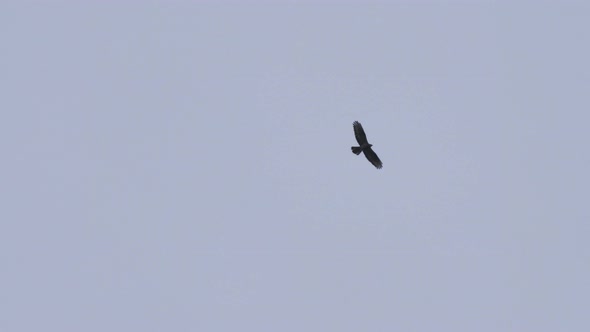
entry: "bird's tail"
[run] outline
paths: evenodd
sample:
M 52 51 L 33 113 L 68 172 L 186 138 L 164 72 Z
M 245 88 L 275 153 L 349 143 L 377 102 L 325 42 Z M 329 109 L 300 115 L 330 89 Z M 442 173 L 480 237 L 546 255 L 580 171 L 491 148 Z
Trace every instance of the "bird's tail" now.
M 352 152 L 357 155 L 359 155 L 362 151 L 361 147 L 351 147 Z

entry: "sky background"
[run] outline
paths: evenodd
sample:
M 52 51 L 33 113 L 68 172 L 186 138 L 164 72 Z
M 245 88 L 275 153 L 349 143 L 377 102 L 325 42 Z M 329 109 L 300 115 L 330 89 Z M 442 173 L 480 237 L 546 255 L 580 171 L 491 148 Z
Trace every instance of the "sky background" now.
M 216 4 L 185 0 L 173 2 L 12 1 L 0 5 L 0 148 L 3 156 L 0 177 L 0 331 L 478 331 L 590 331 L 590 175 L 590 64 L 590 5 L 583 2 L 545 1 L 481 1 L 315 2 Z M 349 147 L 356 144 L 351 122 L 360 121 L 385 167 L 378 171 L 362 156 L 353 156 Z

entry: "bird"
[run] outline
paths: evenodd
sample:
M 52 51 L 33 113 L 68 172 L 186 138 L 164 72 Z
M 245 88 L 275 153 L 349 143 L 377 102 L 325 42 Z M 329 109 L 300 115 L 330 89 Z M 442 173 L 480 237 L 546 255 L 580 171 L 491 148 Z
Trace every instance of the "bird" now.
M 376 153 L 372 149 L 372 144 L 368 143 L 365 133 L 362 126 L 358 121 L 354 121 L 353 124 L 354 133 L 359 146 L 355 147 L 355 146 L 351 147 L 352 152 L 358 156 L 362 151 L 368 160 L 372 164 L 378 169 L 381 169 L 383 165 Z

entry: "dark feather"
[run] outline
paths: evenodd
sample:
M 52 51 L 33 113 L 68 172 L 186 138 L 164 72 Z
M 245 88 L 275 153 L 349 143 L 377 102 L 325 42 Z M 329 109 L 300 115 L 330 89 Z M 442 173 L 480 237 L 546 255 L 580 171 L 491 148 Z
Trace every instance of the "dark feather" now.
M 370 148 L 365 148 L 363 151 L 366 157 L 377 169 L 381 169 L 383 165 L 376 153 L 369 147 Z
M 352 152 L 357 155 L 358 155 L 362 152 L 362 148 L 360 147 L 351 147 Z
M 361 145 L 361 146 L 367 143 L 367 140 L 366 135 L 361 124 L 359 122 L 355 121 L 353 124 L 354 131 L 356 139 L 359 145 Z

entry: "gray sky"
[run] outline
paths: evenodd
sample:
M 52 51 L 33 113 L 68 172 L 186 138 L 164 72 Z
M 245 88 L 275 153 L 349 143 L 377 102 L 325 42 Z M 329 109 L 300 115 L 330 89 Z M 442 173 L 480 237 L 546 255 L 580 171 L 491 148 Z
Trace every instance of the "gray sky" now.
M 213 5 L 189 1 L 143 4 L 131 1 L 114 4 L 16 1 L 2 5 L 0 16 L 1 53 L 0 144 L 2 152 L 0 228 L 0 331 L 272 331 L 590 331 L 590 288 L 589 131 L 590 49 L 588 45 L 590 6 L 582 2 L 496 1 L 429 1 L 370 4 L 284 4 Z M 352 153 L 354 120 L 360 120 L 384 165 L 380 171 Z

